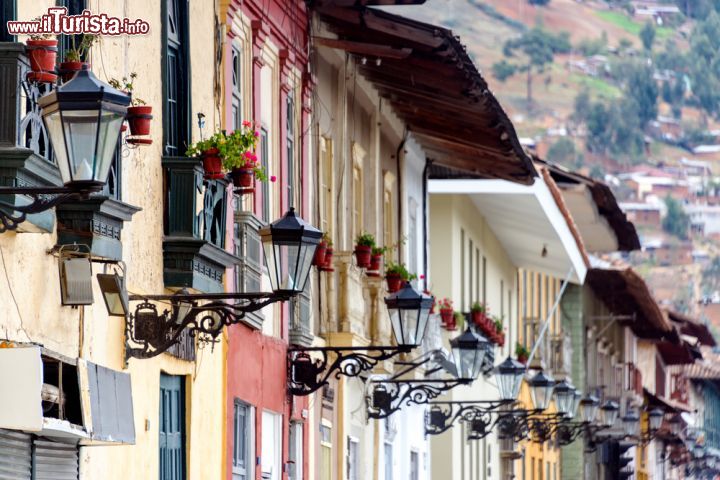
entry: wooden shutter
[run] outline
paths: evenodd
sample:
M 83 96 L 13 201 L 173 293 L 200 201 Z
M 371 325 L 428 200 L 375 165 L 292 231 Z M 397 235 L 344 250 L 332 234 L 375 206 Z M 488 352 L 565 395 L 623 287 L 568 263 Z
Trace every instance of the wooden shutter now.
M 186 479 L 185 468 L 185 456 L 184 447 L 185 425 L 184 386 L 183 377 L 160 374 L 160 422 L 159 445 L 160 480 L 182 480 Z
M 31 464 L 32 460 L 31 451 L 31 439 L 30 435 L 20 432 L 0 429 L 0 478 L 8 480 L 31 480 Z

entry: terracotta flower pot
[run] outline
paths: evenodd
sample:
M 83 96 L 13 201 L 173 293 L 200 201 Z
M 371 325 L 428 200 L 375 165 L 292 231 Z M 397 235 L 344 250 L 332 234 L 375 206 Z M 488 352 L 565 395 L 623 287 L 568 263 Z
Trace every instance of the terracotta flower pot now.
M 473 323 L 473 324 L 482 329 L 483 329 L 485 323 L 486 317 L 485 313 L 481 311 L 471 311 L 471 319 Z
M 325 241 L 321 241 L 316 248 L 315 253 L 313 259 L 312 265 L 319 267 L 324 266 L 326 253 L 327 245 Z
M 33 40 L 31 39 L 26 41 L 27 49 L 27 53 L 30 61 L 31 77 L 34 81 L 49 82 L 53 82 L 58 78 L 55 74 L 55 67 L 57 56 L 57 39 Z
M 371 263 L 371 253 L 372 249 L 370 246 L 366 246 L 356 245 L 354 252 L 356 258 L 357 266 L 365 269 L 369 268 Z
M 499 334 L 498 332 L 498 346 L 503 347 L 505 342 L 505 336 L 504 332 L 500 332 Z
M 254 183 L 255 177 L 253 168 L 233 168 L 231 171 L 231 175 L 233 182 L 234 186 L 240 188 L 252 188 Z
M 60 63 L 59 70 L 63 82 L 67 82 L 73 79 L 73 78 L 77 72 L 82 70 L 84 65 L 87 65 L 89 69 L 89 63 L 85 62 L 77 61 L 66 61 Z
M 152 114 L 152 106 L 141 105 L 143 106 L 134 106 L 128 107 L 128 114 L 127 116 L 130 129 L 131 135 L 136 136 L 150 135 L 150 122 L 153 117 Z
M 370 260 L 370 265 L 368 269 L 369 270 L 375 272 L 379 272 L 382 268 L 382 264 L 383 254 L 372 254 Z
M 518 355 L 517 360 L 519 363 L 526 364 L 528 360 L 528 357 L 525 355 Z
M 389 293 L 394 293 L 400 290 L 403 284 L 403 280 L 400 274 L 394 273 L 390 273 L 385 276 Z
M 451 323 L 454 324 L 454 312 L 452 308 L 441 308 L 440 311 L 441 320 L 443 325 L 447 328 Z
M 220 179 L 224 177 L 222 170 L 222 162 L 219 156 L 219 152 L 217 148 L 212 148 L 203 152 L 202 159 L 204 172 L 204 177 L 207 179 Z
M 332 247 L 328 246 L 326 249 L 325 254 L 325 260 L 324 264 L 322 268 L 323 271 L 333 271 L 333 265 L 332 261 L 333 257 L 333 253 L 334 251 Z

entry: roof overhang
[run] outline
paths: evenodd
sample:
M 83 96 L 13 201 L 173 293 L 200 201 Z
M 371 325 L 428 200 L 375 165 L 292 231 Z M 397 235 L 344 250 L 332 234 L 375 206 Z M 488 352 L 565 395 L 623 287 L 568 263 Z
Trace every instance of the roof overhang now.
M 450 30 L 360 5 L 349 8 L 348 1 L 318 0 L 311 6 L 319 17 L 338 38 L 315 38 L 316 46 L 340 49 L 357 56 L 370 57 L 371 61 L 356 63 L 360 73 L 372 83 L 382 97 L 387 99 L 393 110 L 407 126 L 408 130 L 433 162 L 481 178 L 498 178 L 529 185 L 537 174 L 531 159 L 522 148 L 512 123 L 480 74 L 464 47 Z
M 689 412 L 690 410 L 688 407 L 680 403 L 655 394 L 651 392 L 647 389 L 643 388 L 644 395 L 647 401 L 648 408 L 660 407 L 667 413 L 674 413 Z
M 568 170 L 560 166 L 538 161 L 547 168 L 550 174 L 562 192 L 565 201 L 580 232 L 587 250 L 593 252 L 607 252 L 639 250 L 641 245 L 634 225 L 628 221 L 626 215 L 620 208 L 614 195 L 608 185 L 604 183 Z
M 715 340 L 707 325 L 703 324 L 696 320 L 686 315 L 673 311 L 667 311 L 668 315 L 671 321 L 676 322 L 679 326 L 680 332 L 684 335 L 696 338 L 699 344 L 706 346 L 713 347 L 717 345 Z
M 532 185 L 523 185 L 502 180 L 430 180 L 428 192 L 432 195 L 448 194 L 469 196 L 475 204 L 513 262 L 518 267 L 540 272 L 562 279 L 569 277 L 571 283 L 584 283 L 588 263 L 582 245 L 573 231 L 572 225 L 549 187 L 542 178 L 537 177 Z
M 631 328 L 639 338 L 648 339 L 665 340 L 675 342 L 679 341 L 677 333 L 670 322 L 662 312 L 643 279 L 631 268 L 622 269 L 612 268 L 603 269 L 599 268 L 591 268 L 587 275 L 587 282 L 598 297 L 614 315 L 622 316 L 622 322 Z
M 695 363 L 696 355 L 691 346 L 684 341 L 679 342 L 674 342 L 666 341 L 658 342 L 656 346 L 658 352 L 666 365 L 682 365 Z

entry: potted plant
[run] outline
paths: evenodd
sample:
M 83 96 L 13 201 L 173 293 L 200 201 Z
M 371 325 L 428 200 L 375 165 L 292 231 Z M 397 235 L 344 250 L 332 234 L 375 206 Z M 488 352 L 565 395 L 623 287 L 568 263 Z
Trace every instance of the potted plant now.
M 530 353 L 528 349 L 524 346 L 518 342 L 516 345 L 515 352 L 518 362 L 525 364 L 527 363 Z
M 410 274 L 404 264 L 400 263 L 388 262 L 385 271 L 385 277 L 387 284 L 388 291 L 391 293 L 395 293 L 402 287 L 403 283 L 416 278 L 416 276 Z
M 66 51 L 64 59 L 60 64 L 59 71 L 64 82 L 71 80 L 78 71 L 82 70 L 83 66 L 88 64 L 83 60 L 92 46 L 100 37 L 90 34 L 83 34 L 79 45 L 76 45 L 75 35 L 70 35 L 71 43 L 71 47 Z
M 480 328 L 484 330 L 486 318 L 486 307 L 482 302 L 477 301 L 472 304 L 471 309 L 471 317 L 473 324 Z
M 325 265 L 325 261 L 326 251 L 329 241 L 329 237 L 326 231 L 323 235 L 321 240 L 316 248 L 312 264 L 317 267 L 321 267 Z
M 494 323 L 494 327 L 496 335 L 497 345 L 501 347 L 504 346 L 504 338 L 503 323 L 501 318 L 495 317 L 493 319 Z
M 443 326 L 448 327 L 453 321 L 454 313 L 452 299 L 444 298 L 440 301 L 439 306 L 440 314 Z
M 57 55 L 57 48 L 58 40 L 51 34 L 32 34 L 26 43 L 31 72 L 28 74 L 29 80 L 46 83 L 51 83 L 57 80 L 55 73 L 55 67 Z M 34 21 L 41 21 L 37 17 Z
M 381 247 L 373 246 L 371 251 L 370 264 L 368 270 L 371 272 L 379 272 L 382 268 L 382 260 L 384 255 L 387 250 L 387 247 Z M 379 276 L 379 273 L 369 273 L 369 275 L 375 276 Z
M 461 331 L 464 327 L 465 317 L 461 312 L 454 312 L 452 321 L 450 325 L 446 326 L 447 330 L 453 331 L 459 328 Z
M 373 235 L 366 232 L 364 232 L 356 237 L 354 254 L 356 258 L 357 266 L 361 268 L 370 268 L 372 250 L 375 245 L 375 240 Z
M 131 106 L 128 107 L 128 112 L 127 117 L 131 136 L 144 136 L 150 134 L 150 122 L 152 118 L 152 107 L 147 105 L 145 101 L 133 95 L 134 89 L 134 82 L 137 77 L 137 73 L 131 72 L 129 79 L 125 76 L 120 80 L 113 78 L 108 82 L 112 87 L 125 92 L 131 97 Z
M 230 171 L 235 186 L 243 188 L 250 188 L 253 184 L 253 177 L 265 182 L 267 178 L 262 166 L 258 164 L 258 159 L 254 152 L 259 133 L 255 131 L 251 122 L 244 121 L 241 128 L 236 130 L 229 134 L 224 131 L 217 132 L 207 139 L 192 144 L 186 151 L 186 155 L 190 157 L 201 157 L 206 178 L 211 179 L 224 178 L 224 171 Z
M 332 262 L 334 250 L 333 249 L 333 243 L 328 236 L 325 240 L 326 244 L 325 259 L 324 265 L 320 268 L 323 271 L 331 272 L 334 271 Z

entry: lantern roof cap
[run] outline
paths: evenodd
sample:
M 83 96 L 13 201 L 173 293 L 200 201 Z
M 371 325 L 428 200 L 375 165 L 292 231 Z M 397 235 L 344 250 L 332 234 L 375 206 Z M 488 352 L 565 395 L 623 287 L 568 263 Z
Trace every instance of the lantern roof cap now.
M 420 292 L 411 286 L 410 282 L 405 282 L 403 286 L 397 291 L 385 297 L 385 301 L 388 307 L 397 307 L 401 308 L 406 307 L 413 308 L 418 306 L 419 301 L 422 308 L 431 308 L 433 301 L 433 297 L 429 295 Z
M 521 363 L 509 356 L 505 360 L 495 367 L 495 372 L 501 374 L 520 374 L 526 372 L 527 366 Z
M 484 344 L 485 347 L 489 346 L 489 341 L 483 336 L 475 332 L 468 326 L 464 333 L 450 340 L 450 344 L 452 348 L 478 348 Z
M 528 382 L 531 387 L 551 386 L 555 386 L 555 380 L 551 377 L 543 372 L 544 371 L 540 371 L 531 378 Z
M 124 106 L 128 106 L 131 100 L 129 95 L 121 91 L 98 79 L 91 70 L 85 68 L 76 73 L 72 80 L 68 81 L 42 97 L 38 101 L 39 105 L 43 108 L 50 104 L 57 102 L 65 103 L 100 102 L 109 102 Z
M 296 239 L 298 232 L 301 232 L 302 236 L 311 239 L 317 239 L 317 244 L 322 236 L 322 232 L 301 218 L 296 215 L 294 207 L 291 207 L 281 218 L 270 224 L 265 225 L 259 229 L 260 235 L 267 235 L 271 233 L 274 237 L 277 236 L 279 240 L 289 239 Z

